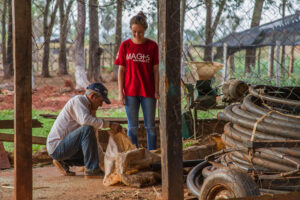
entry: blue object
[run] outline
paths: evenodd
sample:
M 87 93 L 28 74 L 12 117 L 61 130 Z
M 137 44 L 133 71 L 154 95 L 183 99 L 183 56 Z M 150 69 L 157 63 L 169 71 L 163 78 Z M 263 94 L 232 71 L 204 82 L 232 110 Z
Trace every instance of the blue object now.
M 127 134 L 134 145 L 135 144 L 137 148 L 138 146 L 138 130 L 139 124 L 138 126 L 139 121 L 138 117 L 140 105 L 142 106 L 142 109 L 144 117 L 144 123 L 147 135 L 147 149 L 150 150 L 156 149 L 156 134 L 155 119 L 156 103 L 156 99 L 154 98 L 145 97 L 137 96 L 126 96 L 125 99 L 125 108 L 127 116 L 128 122 L 128 127 Z
M 97 141 L 94 132 L 93 127 L 89 126 L 82 126 L 69 134 L 61 141 L 55 150 L 50 156 L 54 159 L 59 161 L 63 161 L 66 163 L 79 163 L 83 163 L 88 170 L 92 170 L 99 169 L 98 152 Z
M 105 103 L 110 104 L 111 104 L 111 103 L 107 96 L 108 95 L 108 91 L 106 87 L 101 83 L 93 83 L 89 85 L 86 89 L 89 89 L 94 91 L 100 93 L 105 102 Z

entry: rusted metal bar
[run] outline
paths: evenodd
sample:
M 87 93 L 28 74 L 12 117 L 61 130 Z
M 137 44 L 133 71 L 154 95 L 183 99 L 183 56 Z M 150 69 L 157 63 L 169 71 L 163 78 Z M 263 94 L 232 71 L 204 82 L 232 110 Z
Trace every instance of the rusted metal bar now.
M 180 64 L 181 60 L 180 43 L 180 0 L 174 0 L 170 1 L 162 0 L 159 3 L 159 40 L 160 64 L 159 68 L 160 80 L 160 102 L 159 107 L 160 125 L 162 156 L 162 195 L 163 199 L 176 200 L 181 200 L 184 198 L 183 193 L 183 179 L 182 156 L 181 115 L 181 105 L 180 82 Z
M 32 120 L 32 85 L 31 81 L 32 65 L 32 35 L 31 12 L 31 0 L 13 0 L 13 38 L 14 60 L 14 86 L 15 90 L 14 99 L 14 117 L 15 121 L 14 125 L 15 135 L 14 139 L 15 143 L 14 160 L 15 179 L 14 184 L 14 200 L 32 200 Z

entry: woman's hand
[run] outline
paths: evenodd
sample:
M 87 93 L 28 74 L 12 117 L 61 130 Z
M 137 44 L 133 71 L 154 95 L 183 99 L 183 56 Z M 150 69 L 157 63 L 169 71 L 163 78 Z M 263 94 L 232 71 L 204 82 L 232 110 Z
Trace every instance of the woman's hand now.
M 125 94 L 124 96 L 123 92 L 119 92 L 119 103 L 123 105 L 125 105 Z
M 160 100 L 160 97 L 159 92 L 155 92 L 155 98 L 158 100 Z

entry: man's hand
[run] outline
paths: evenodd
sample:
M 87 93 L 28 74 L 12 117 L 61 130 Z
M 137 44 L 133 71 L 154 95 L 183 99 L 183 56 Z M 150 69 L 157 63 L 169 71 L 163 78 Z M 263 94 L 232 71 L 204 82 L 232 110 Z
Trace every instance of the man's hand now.
M 110 128 L 114 134 L 115 133 L 120 132 L 122 129 L 121 125 L 118 123 L 113 122 L 111 123 L 110 124 Z

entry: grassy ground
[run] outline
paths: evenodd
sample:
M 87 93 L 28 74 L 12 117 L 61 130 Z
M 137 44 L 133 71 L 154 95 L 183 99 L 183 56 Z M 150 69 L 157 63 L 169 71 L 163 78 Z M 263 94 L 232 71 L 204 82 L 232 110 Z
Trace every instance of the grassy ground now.
M 51 114 L 58 115 L 59 111 L 55 112 L 52 112 L 40 110 L 33 110 L 32 114 L 32 118 L 38 120 L 43 124 L 43 128 L 33 128 L 32 131 L 32 135 L 34 136 L 47 137 L 55 120 L 53 119 L 47 119 L 43 117 L 40 116 L 40 114 Z M 124 108 L 118 108 L 114 109 L 105 109 L 101 110 L 101 109 L 97 111 L 97 116 L 100 117 L 111 117 L 126 118 L 126 114 L 124 110 Z M 209 111 L 204 111 L 198 112 L 198 118 L 214 118 L 216 115 L 220 110 L 211 110 Z M 0 113 L 0 119 L 5 120 L 13 120 L 14 118 L 14 111 L 12 110 L 1 110 Z M 8 142 L 3 142 L 5 147 L 6 151 L 13 151 L 14 147 L 14 143 Z M 41 149 L 45 147 L 45 145 L 40 145 L 34 144 L 32 147 L 34 152 Z M 14 130 L 12 129 L 1 129 L 1 133 L 5 133 L 14 134 Z M 139 117 L 143 117 L 142 111 L 140 109 Z M 123 125 L 123 127 L 127 128 L 127 125 Z

